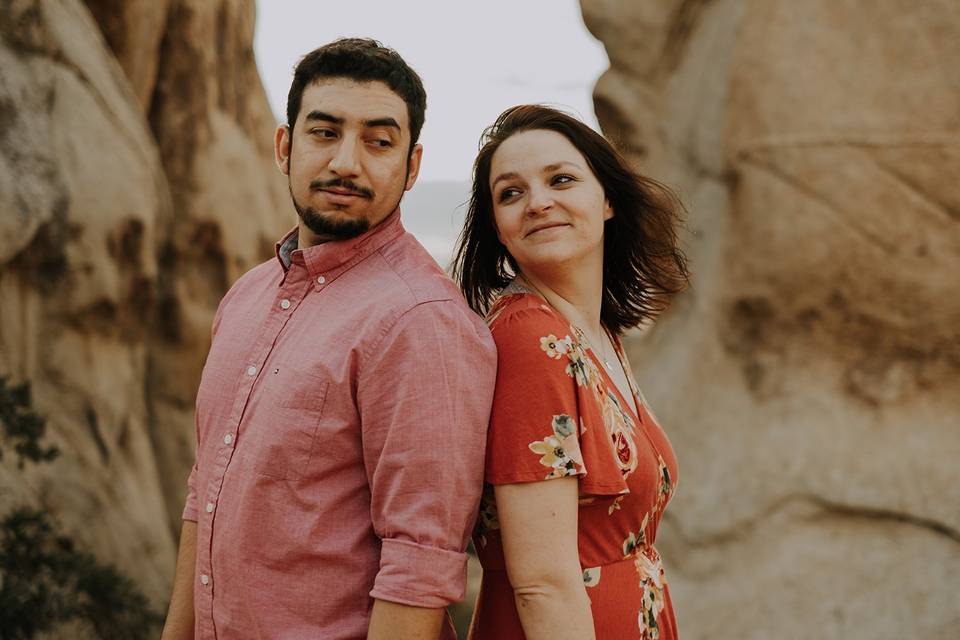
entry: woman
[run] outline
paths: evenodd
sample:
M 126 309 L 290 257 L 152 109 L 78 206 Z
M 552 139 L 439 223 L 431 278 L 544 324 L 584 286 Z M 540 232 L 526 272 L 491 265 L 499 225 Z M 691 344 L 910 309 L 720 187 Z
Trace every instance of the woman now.
M 506 110 L 488 131 L 475 164 L 472 198 L 453 269 L 472 308 L 487 316 L 499 353 L 497 384 L 488 439 L 484 493 L 474 541 L 485 572 L 470 634 L 473 639 L 676 639 L 676 625 L 660 559 L 652 545 L 666 504 L 676 488 L 677 468 L 673 450 L 636 387 L 618 337 L 628 329 L 653 320 L 687 283 L 688 274 L 675 232 L 680 206 L 666 188 L 634 173 L 604 138 L 568 115 L 543 106 L 525 105 Z

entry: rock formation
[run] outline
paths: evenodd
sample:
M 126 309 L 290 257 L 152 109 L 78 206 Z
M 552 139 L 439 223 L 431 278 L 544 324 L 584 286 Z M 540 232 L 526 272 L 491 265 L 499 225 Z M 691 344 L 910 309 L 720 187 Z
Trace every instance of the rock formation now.
M 960 484 L 955 480 L 960 448 L 960 69 L 960 25 L 953 0 L 871 2 L 706 0 L 643 1 L 581 0 L 586 25 L 606 45 L 611 67 L 596 86 L 595 102 L 600 123 L 642 170 L 676 187 L 688 206 L 694 286 L 652 330 L 629 345 L 640 382 L 680 455 L 680 485 L 657 543 L 667 567 L 684 639 L 884 638 L 955 639 L 960 621 Z
M 17 471 L 14 456 L 6 455 L 0 468 L 0 511 L 19 501 L 44 503 L 82 547 L 113 563 L 136 581 L 159 609 L 168 597 L 175 553 L 175 536 L 193 449 L 193 397 L 207 347 L 212 316 L 221 295 L 238 275 L 270 254 L 274 239 L 295 221 L 283 181 L 273 165 L 271 148 L 273 121 L 252 54 L 254 11 L 253 0 L 132 0 L 12 0 L 0 6 L 0 375 L 33 382 L 35 408 L 49 419 L 48 440 L 63 452 L 57 461 Z

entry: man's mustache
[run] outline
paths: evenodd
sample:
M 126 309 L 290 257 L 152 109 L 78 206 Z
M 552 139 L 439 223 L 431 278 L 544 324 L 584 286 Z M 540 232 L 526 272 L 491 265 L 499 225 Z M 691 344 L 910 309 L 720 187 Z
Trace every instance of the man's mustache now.
M 330 180 L 315 180 L 311 182 L 309 186 L 312 191 L 322 190 L 334 188 L 349 191 L 351 195 L 354 195 L 369 199 L 374 198 L 374 193 L 371 189 L 358 185 L 351 181 L 339 178 L 335 178 Z

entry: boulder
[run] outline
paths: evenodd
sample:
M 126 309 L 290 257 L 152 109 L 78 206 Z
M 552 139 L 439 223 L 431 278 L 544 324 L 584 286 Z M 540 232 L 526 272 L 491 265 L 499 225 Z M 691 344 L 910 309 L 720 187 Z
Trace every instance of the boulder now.
M 694 273 L 693 286 L 649 332 L 631 337 L 628 347 L 640 384 L 671 437 L 680 461 L 680 485 L 657 542 L 665 559 L 683 638 L 954 638 L 960 615 L 954 599 L 960 580 L 960 487 L 954 477 L 960 449 L 960 223 L 960 31 L 953 2 L 893 3 L 700 0 L 625 3 L 581 0 L 586 25 L 606 46 L 612 66 L 596 84 L 595 103 L 601 125 L 642 171 L 675 186 L 690 210 L 687 249 Z
M 193 401 L 209 342 L 211 319 L 222 294 L 240 274 L 271 255 L 273 242 L 296 222 L 283 179 L 271 161 L 274 122 L 253 60 L 253 0 L 129 2 L 62 0 L 16 0 L 0 4 L 0 286 L 0 376 L 32 382 L 35 409 L 48 418 L 48 442 L 62 450 L 57 461 L 18 468 L 12 451 L 0 462 L 0 512 L 21 501 L 45 505 L 81 547 L 116 565 L 142 588 L 159 611 L 164 608 L 172 579 L 177 529 L 194 448 Z

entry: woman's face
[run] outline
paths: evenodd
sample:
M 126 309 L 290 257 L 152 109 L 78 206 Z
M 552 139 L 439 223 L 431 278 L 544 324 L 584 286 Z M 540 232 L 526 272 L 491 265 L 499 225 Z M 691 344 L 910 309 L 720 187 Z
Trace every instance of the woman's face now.
M 563 267 L 575 268 L 589 258 L 595 258 L 602 264 L 604 222 L 614 216 L 601 185 L 576 147 L 564 135 L 548 130 L 530 130 L 512 136 L 500 144 L 491 160 L 490 183 L 495 223 L 500 240 L 524 273 L 550 272 Z

